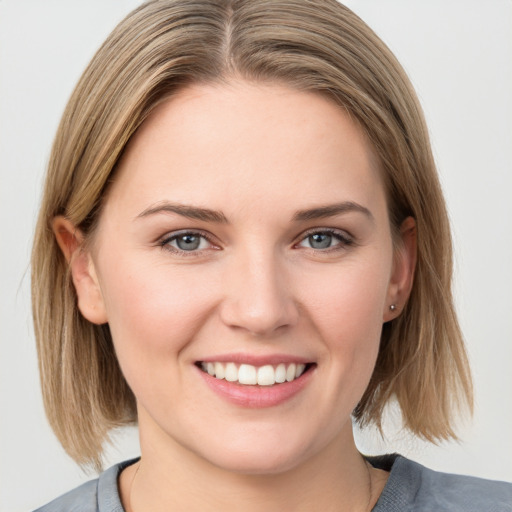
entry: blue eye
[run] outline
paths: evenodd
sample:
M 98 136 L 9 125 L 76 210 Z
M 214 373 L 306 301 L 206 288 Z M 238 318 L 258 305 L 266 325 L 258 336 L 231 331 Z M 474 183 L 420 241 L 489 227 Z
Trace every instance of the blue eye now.
M 316 233 L 308 237 L 308 241 L 311 247 L 317 249 L 323 249 L 331 247 L 333 241 L 333 237 L 331 234 L 321 233 Z
M 325 230 L 309 233 L 299 244 L 299 246 L 318 250 L 334 249 L 342 248 L 353 243 L 352 239 L 343 233 L 333 230 Z
M 199 248 L 201 242 L 201 238 L 197 236 L 189 234 L 185 234 L 175 239 L 176 244 L 179 249 L 188 251 L 195 250 Z
M 196 232 L 181 232 L 165 238 L 159 243 L 163 248 L 180 252 L 194 252 L 210 248 L 211 244 L 205 236 Z

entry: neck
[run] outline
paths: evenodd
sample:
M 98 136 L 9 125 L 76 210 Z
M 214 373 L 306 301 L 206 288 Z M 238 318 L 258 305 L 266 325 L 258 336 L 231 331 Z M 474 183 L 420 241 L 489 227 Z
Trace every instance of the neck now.
M 350 428 L 345 434 L 336 439 L 321 452 L 285 471 L 267 474 L 244 474 L 219 468 L 178 444 L 164 447 L 159 443 L 150 443 L 141 435 L 141 461 L 123 472 L 120 481 L 121 498 L 127 512 L 181 510 L 195 511 L 214 510 L 251 512 L 265 510 L 293 510 L 298 512 L 314 510 L 333 511 L 367 511 L 375 503 L 385 482 L 381 475 L 376 475 L 358 452 Z

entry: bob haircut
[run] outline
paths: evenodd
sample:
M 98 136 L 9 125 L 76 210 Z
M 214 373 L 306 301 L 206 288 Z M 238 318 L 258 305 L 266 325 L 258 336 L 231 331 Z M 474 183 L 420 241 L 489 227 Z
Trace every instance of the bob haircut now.
M 49 421 L 65 450 L 79 465 L 101 467 L 103 446 L 111 428 L 136 422 L 136 401 L 122 374 L 116 358 L 108 325 L 94 325 L 81 316 L 67 263 L 52 232 L 52 219 L 62 214 L 84 233 L 86 244 L 94 234 L 118 162 L 131 137 L 156 106 L 191 83 L 225 83 L 234 78 L 256 82 L 285 84 L 292 88 L 324 95 L 343 108 L 366 134 L 378 156 L 386 190 L 391 227 L 395 235 L 396 251 L 400 251 L 398 229 L 408 215 L 416 220 L 418 257 L 412 293 L 400 316 L 383 326 L 379 356 L 368 387 L 352 415 L 362 427 L 372 423 L 381 429 L 384 406 L 395 399 L 401 408 L 404 427 L 430 442 L 456 437 L 453 428 L 455 413 L 465 406 L 472 410 L 472 386 L 465 349 L 452 301 L 452 246 L 448 219 L 422 111 L 408 78 L 392 53 L 367 25 L 351 11 L 334 0 L 155 0 L 140 5 L 118 25 L 92 59 L 68 102 L 53 145 L 35 237 L 32 259 L 33 312 L 44 403 Z

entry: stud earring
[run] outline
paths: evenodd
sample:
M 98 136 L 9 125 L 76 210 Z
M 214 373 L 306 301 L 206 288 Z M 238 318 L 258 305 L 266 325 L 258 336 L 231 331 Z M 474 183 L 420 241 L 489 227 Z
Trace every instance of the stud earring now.
M 392 312 L 396 311 L 397 307 L 396 304 L 391 304 L 389 307 L 390 311 Z

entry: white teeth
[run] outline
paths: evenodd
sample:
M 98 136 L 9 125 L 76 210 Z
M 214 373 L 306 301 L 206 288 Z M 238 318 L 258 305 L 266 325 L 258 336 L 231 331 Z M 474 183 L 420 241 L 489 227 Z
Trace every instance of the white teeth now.
M 278 383 L 284 383 L 286 380 L 286 366 L 283 364 L 279 364 L 276 369 L 275 374 L 275 381 Z
M 293 363 L 289 365 L 286 372 L 286 380 L 289 382 L 293 381 L 295 378 L 296 369 L 296 365 Z
M 223 364 L 218 362 L 214 364 L 215 368 L 215 375 L 218 379 L 222 379 L 225 378 L 225 368 Z
M 237 382 L 241 384 L 250 385 L 271 386 L 277 383 L 291 382 L 302 375 L 306 369 L 306 365 L 301 363 L 299 364 L 291 363 L 289 364 L 281 363 L 276 366 L 266 365 L 259 367 L 247 364 L 242 364 L 238 365 L 232 362 L 227 363 L 217 362 L 210 362 L 206 363 L 202 362 L 200 366 L 202 370 L 218 379 L 224 379 L 230 382 Z
M 269 386 L 275 384 L 276 380 L 274 368 L 270 365 L 266 365 L 258 368 L 257 375 L 257 381 L 258 385 Z
M 225 378 L 227 381 L 234 382 L 238 381 L 238 370 L 237 366 L 233 363 L 227 363 L 225 369 Z
M 239 366 L 238 375 L 238 379 L 239 383 L 249 385 L 253 385 L 257 384 L 257 372 L 256 367 L 247 364 L 243 364 Z

